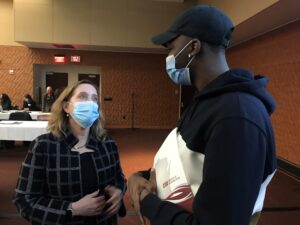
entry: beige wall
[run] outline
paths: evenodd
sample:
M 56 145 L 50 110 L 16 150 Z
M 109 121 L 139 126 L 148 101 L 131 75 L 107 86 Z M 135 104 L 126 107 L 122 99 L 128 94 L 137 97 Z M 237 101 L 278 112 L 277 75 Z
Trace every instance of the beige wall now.
M 13 0 L 0 0 L 0 44 L 3 45 L 21 45 L 14 41 L 14 25 L 13 6 Z
M 192 5 L 197 4 L 211 4 L 225 11 L 231 18 L 236 26 L 237 25 L 264 9 L 277 2 L 279 0 L 225 0 L 221 1 L 215 0 L 203 1 L 205 0 L 185 1 L 185 3 L 168 2 L 145 0 L 36 0 L 0 0 L 0 44 L 7 45 L 21 45 L 14 40 L 24 43 L 55 43 L 81 45 L 121 47 L 126 47 L 151 48 L 156 46 L 152 45 L 150 38 L 165 29 L 176 16 L 181 12 Z
M 150 40 L 151 37 L 165 29 L 169 24 L 171 20 L 182 11 L 193 4 L 189 3 L 179 3 L 161 2 L 146 0 L 75 0 L 14 0 L 15 32 L 15 40 L 23 42 L 60 43 L 67 44 L 92 45 L 122 47 L 154 47 Z

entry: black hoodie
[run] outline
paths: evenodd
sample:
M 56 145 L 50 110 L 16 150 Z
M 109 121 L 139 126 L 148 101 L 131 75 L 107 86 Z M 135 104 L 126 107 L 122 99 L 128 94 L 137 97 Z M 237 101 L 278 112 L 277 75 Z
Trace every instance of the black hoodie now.
M 191 171 L 191 168 L 200 168 L 192 165 L 191 161 L 182 161 L 184 168 L 189 167 L 193 177 L 198 176 L 200 185 L 193 202 L 193 214 L 172 203 L 160 200 L 157 196 L 150 194 L 145 197 L 141 203 L 141 213 L 150 219 L 152 225 L 183 225 L 187 224 L 200 225 L 249 225 L 251 216 L 262 209 L 266 188 L 276 168 L 276 161 L 274 137 L 270 117 L 275 108 L 275 102 L 265 89 L 268 79 L 262 76 L 255 76 L 249 71 L 241 69 L 232 69 L 219 76 L 204 88 L 196 93 L 192 102 L 181 117 L 178 126 L 178 136 L 184 143 L 186 155 L 201 155 L 204 159 L 201 166 L 202 170 Z

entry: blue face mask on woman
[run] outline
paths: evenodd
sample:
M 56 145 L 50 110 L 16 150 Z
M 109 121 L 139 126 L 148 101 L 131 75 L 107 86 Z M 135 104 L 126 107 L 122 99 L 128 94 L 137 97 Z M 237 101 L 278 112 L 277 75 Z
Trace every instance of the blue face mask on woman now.
M 174 83 L 184 85 L 191 85 L 191 82 L 189 69 L 188 67 L 190 63 L 191 63 L 195 56 L 192 57 L 185 68 L 176 69 L 176 57 L 189 45 L 192 40 L 186 44 L 179 52 L 176 56 L 172 55 L 169 55 L 166 59 L 166 70 L 170 78 Z
M 72 112 L 70 114 L 77 124 L 84 128 L 88 128 L 91 127 L 94 122 L 98 119 L 99 115 L 98 108 L 98 104 L 92 101 L 81 101 L 83 102 L 79 102 L 73 103 L 74 107 Z

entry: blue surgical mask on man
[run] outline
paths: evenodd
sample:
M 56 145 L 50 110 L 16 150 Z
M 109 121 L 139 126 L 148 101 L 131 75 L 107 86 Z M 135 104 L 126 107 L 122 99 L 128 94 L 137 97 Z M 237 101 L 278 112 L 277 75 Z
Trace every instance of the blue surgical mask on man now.
M 194 58 L 196 56 L 193 56 L 187 64 L 185 68 L 176 69 L 176 57 L 189 45 L 192 40 L 186 44 L 179 52 L 176 56 L 172 55 L 169 55 L 166 59 L 166 70 L 170 78 L 174 83 L 182 85 L 191 85 L 190 72 L 188 67 Z
M 70 114 L 77 124 L 84 128 L 88 128 L 91 127 L 94 122 L 98 119 L 99 115 L 98 108 L 98 104 L 92 101 L 80 101 L 82 102 L 77 102 L 73 103 L 74 107 L 72 112 Z

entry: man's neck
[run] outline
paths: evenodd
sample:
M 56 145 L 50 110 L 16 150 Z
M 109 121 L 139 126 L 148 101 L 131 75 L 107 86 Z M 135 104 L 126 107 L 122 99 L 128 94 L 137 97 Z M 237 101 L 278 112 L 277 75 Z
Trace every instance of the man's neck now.
M 194 86 L 199 90 L 203 89 L 206 86 L 216 78 L 220 75 L 224 73 L 229 70 L 229 67 L 226 61 L 225 57 L 218 57 L 220 58 L 208 59 L 210 58 L 199 60 L 199 64 L 195 65 L 193 73 L 194 75 Z

